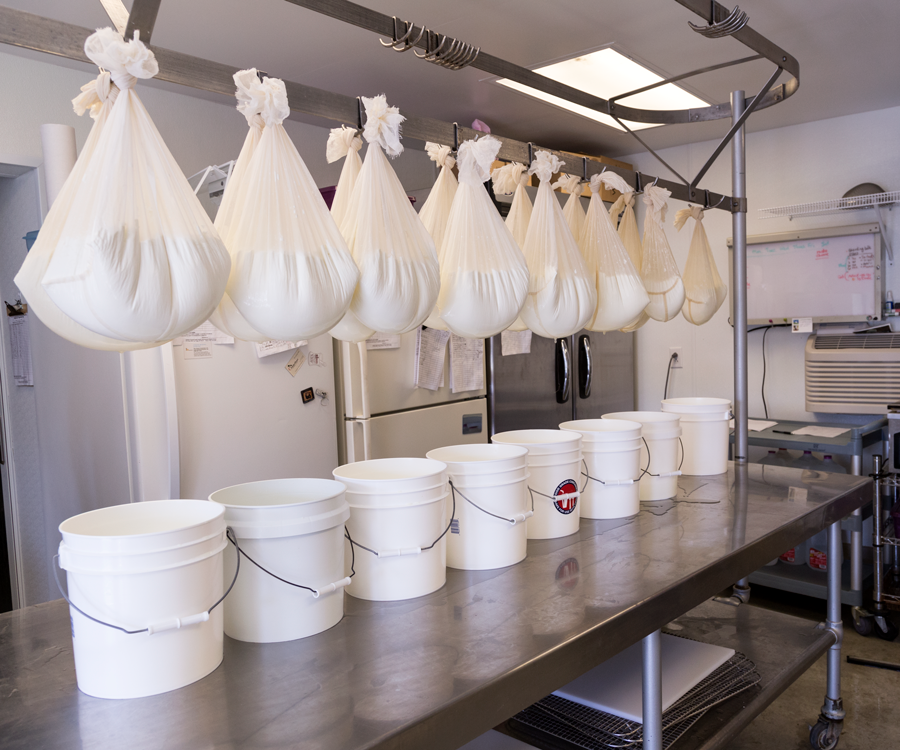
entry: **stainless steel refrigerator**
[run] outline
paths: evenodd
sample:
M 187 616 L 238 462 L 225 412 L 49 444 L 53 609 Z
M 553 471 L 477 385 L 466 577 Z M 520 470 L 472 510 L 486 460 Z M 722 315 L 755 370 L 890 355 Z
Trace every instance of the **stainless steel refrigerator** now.
M 629 411 L 635 408 L 633 333 L 612 332 L 604 334 L 583 330 L 573 336 L 556 341 L 532 335 L 530 353 L 503 356 L 500 334 L 488 340 L 486 353 L 489 431 L 491 435 L 509 430 L 545 428 L 554 429 L 563 422 L 575 419 L 599 418 L 605 413 L 616 411 Z

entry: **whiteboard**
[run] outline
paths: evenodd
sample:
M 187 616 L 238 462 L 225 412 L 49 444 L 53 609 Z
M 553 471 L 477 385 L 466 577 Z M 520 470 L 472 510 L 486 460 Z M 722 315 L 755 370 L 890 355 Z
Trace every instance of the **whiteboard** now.
M 787 323 L 798 317 L 812 318 L 814 322 L 848 322 L 880 319 L 882 307 L 882 257 L 878 225 L 858 225 L 848 227 L 828 228 L 747 238 L 748 324 Z

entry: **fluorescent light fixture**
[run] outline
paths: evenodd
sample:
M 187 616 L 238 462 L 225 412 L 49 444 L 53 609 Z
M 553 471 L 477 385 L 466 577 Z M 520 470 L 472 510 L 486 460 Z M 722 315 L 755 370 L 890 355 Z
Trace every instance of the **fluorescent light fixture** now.
M 585 92 L 608 100 L 614 96 L 662 81 L 662 77 L 611 48 L 604 49 L 533 69 L 537 73 Z M 691 94 L 675 84 L 667 84 L 658 88 L 618 101 L 623 104 L 632 107 L 653 110 L 676 110 L 709 106 L 709 103 Z M 496 83 L 619 130 L 624 130 L 614 119 L 607 115 L 507 79 L 498 79 Z M 656 124 L 629 122 L 629 126 L 634 130 L 656 127 Z

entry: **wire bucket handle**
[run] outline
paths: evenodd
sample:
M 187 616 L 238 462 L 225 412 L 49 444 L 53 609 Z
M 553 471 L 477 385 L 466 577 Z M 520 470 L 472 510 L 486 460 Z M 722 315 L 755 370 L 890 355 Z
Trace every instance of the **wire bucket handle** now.
M 534 502 L 533 495 L 531 496 L 532 502 L 532 507 L 530 511 L 526 511 L 522 513 L 516 514 L 511 518 L 495 514 L 478 505 L 465 495 L 459 490 L 455 488 L 452 481 L 450 481 L 451 492 L 454 493 L 454 510 L 455 508 L 455 493 L 459 493 L 462 498 L 471 505 L 483 513 L 496 519 L 505 521 L 512 526 L 525 522 L 534 515 Z
M 122 632 L 129 635 L 144 633 L 151 635 L 158 633 L 182 628 L 208 621 L 211 613 L 229 595 L 235 584 L 240 570 L 240 555 L 238 555 L 235 576 L 225 593 L 206 611 L 185 617 L 179 618 L 173 618 L 150 624 L 144 628 L 132 630 L 106 622 L 88 614 L 72 602 L 63 589 L 59 576 L 59 554 L 53 556 L 54 577 L 60 594 L 70 607 L 86 618 L 96 623 Z M 226 538 L 237 546 L 236 538 L 232 539 L 230 535 L 234 533 L 231 527 L 226 527 Z

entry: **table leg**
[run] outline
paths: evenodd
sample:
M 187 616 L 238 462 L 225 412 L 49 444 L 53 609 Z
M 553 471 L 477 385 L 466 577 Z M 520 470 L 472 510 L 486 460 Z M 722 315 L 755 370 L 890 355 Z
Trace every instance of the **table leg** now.
M 840 521 L 828 526 L 828 556 L 827 587 L 828 591 L 826 628 L 835 634 L 835 642 L 827 652 L 827 682 L 825 699 L 818 722 L 811 730 L 810 741 L 813 748 L 825 750 L 836 747 L 840 735 L 845 714 L 842 703 L 841 692 L 841 653 L 843 633 L 841 614 L 841 576 L 842 546 Z
M 642 642 L 642 700 L 643 730 L 643 750 L 662 750 L 663 745 L 662 736 L 661 649 L 661 631 L 657 630 L 644 638 Z
M 862 509 L 857 509 L 851 514 L 859 519 L 860 529 L 851 532 L 851 554 L 850 558 L 851 568 L 851 577 L 850 588 L 854 591 L 861 591 L 863 587 L 863 573 L 862 554 L 863 550 L 861 525 L 862 523 Z M 862 475 L 862 456 L 856 455 L 852 455 L 851 473 L 858 476 Z

